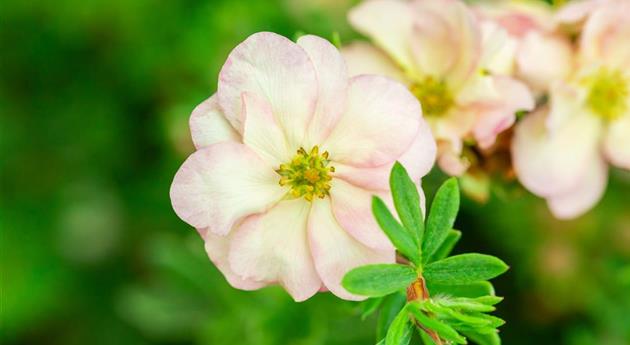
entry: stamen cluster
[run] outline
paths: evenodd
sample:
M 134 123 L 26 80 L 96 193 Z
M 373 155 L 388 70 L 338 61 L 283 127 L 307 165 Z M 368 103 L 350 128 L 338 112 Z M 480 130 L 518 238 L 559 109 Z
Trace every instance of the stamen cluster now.
M 313 201 L 314 197 L 323 198 L 328 195 L 331 187 L 332 174 L 335 170 L 333 166 L 329 166 L 329 153 L 326 151 L 320 154 L 318 146 L 314 146 L 308 153 L 303 147 L 297 150 L 297 153 L 289 163 L 282 164 L 276 171 L 281 177 L 279 183 L 282 186 L 291 186 L 290 193 L 294 198 L 303 197 L 309 201 Z

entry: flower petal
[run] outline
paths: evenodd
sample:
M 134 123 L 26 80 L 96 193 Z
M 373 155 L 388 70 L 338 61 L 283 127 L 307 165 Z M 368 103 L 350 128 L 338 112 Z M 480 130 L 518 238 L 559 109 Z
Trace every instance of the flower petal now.
M 316 272 L 308 244 L 306 228 L 308 215 L 310 210 L 310 203 L 301 198 L 280 202 L 265 213 L 249 216 L 234 232 L 229 254 L 229 260 L 232 270 L 244 279 L 252 279 L 258 281 L 278 281 L 296 301 L 303 301 L 315 294 L 321 288 L 321 281 Z
M 255 290 L 263 287 L 268 284 L 267 282 L 257 281 L 249 279 L 244 279 L 234 273 L 229 265 L 228 256 L 232 233 L 225 236 L 216 235 L 206 230 L 204 237 L 205 243 L 205 249 L 210 259 L 224 275 L 229 284 L 235 288 L 243 290 Z
M 609 67 L 625 70 L 630 69 L 630 2 L 624 1 L 615 1 L 598 9 L 592 13 L 584 26 L 580 39 L 580 49 L 581 57 L 584 61 L 596 64 L 603 64 Z
M 319 86 L 317 104 L 314 115 L 308 126 L 308 135 L 309 147 L 322 142 L 329 134 L 343 113 L 346 107 L 346 100 L 348 84 L 348 73 L 345 61 L 336 47 L 326 40 L 316 36 L 310 35 L 306 35 L 299 38 L 297 42 L 307 53 L 314 65 L 317 76 Z
M 347 234 L 337 221 L 331 210 L 331 203 L 329 198 L 314 200 L 308 222 L 308 235 L 309 243 L 317 271 L 327 289 L 340 298 L 351 300 L 361 300 L 366 298 L 349 293 L 340 285 L 343 277 L 349 270 L 363 265 L 381 263 L 395 263 L 395 253 L 393 248 L 383 251 L 378 251 L 365 246 Z
M 514 124 L 516 117 L 515 112 L 522 110 L 530 111 L 534 108 L 535 102 L 532 95 L 527 87 L 521 82 L 508 77 L 499 76 L 493 78 L 495 83 L 495 87 L 499 95 L 499 99 L 488 104 L 482 106 L 483 110 L 481 111 L 473 129 L 474 136 L 481 148 L 487 148 L 495 143 L 497 135 L 510 127 Z
M 427 122 L 422 119 L 420 124 L 420 128 L 415 139 L 409 148 L 397 159 L 406 169 L 413 181 L 418 181 L 429 172 L 435 163 L 436 151 L 436 144 Z M 392 162 L 373 168 L 366 168 L 356 167 L 339 163 L 335 163 L 335 177 L 342 179 L 359 187 L 374 190 L 385 190 L 389 189 L 389 175 L 394 162 Z
M 599 143 L 602 127 L 600 121 L 587 113 L 573 113 L 573 119 L 567 121 L 564 126 L 553 131 L 549 131 L 545 125 L 547 113 L 547 109 L 541 109 L 525 117 L 516 127 L 512 148 L 513 163 L 519 179 L 526 188 L 539 196 L 546 197 L 565 194 L 577 189 L 578 184 L 590 166 L 596 163 L 592 160 L 599 155 Z
M 369 37 L 380 47 L 384 50 L 399 64 L 406 69 L 410 69 L 414 66 L 409 44 L 413 26 L 412 12 L 408 2 L 397 0 L 369 0 L 363 2 L 349 11 L 348 18 L 351 24 L 356 30 Z
M 243 134 L 243 141 L 247 146 L 251 148 L 275 168 L 291 159 L 291 155 L 298 147 L 289 148 L 283 132 L 277 123 L 273 115 L 271 107 L 265 100 L 251 93 L 246 92 L 242 94 L 243 114 L 245 114 L 245 120 Z
M 516 58 L 518 71 L 519 76 L 537 91 L 543 91 L 548 90 L 554 80 L 561 80 L 568 76 L 571 71 L 573 63 L 573 52 L 569 41 L 562 36 L 546 34 L 536 31 L 530 31 L 522 40 L 518 49 Z
M 425 75 L 442 76 L 454 65 L 457 57 L 453 52 L 457 50 L 457 37 L 453 37 L 454 35 L 453 28 L 449 27 L 449 23 L 440 15 L 440 12 L 435 12 L 436 8 L 431 8 L 423 7 L 423 9 L 414 11 L 413 33 L 410 42 L 415 62 L 420 72 Z
M 391 204 L 391 197 L 388 191 L 382 191 L 366 190 L 355 186 L 340 179 L 333 179 L 332 186 L 330 190 L 331 202 L 335 217 L 343 229 L 356 239 L 365 245 L 371 248 L 381 250 L 390 250 L 394 247 L 374 219 L 371 209 L 372 196 L 377 195 Z
M 189 122 L 193 143 L 197 149 L 208 146 L 221 141 L 240 141 L 240 136 L 230 124 L 225 117 L 218 104 L 217 98 L 215 94 L 198 105 L 193 111 L 190 117 Z
M 262 32 L 252 35 L 234 49 L 230 54 L 220 73 L 218 89 L 218 100 L 225 113 L 226 117 L 234 127 L 242 131 L 244 118 L 241 96 L 243 92 L 249 92 L 266 99 L 271 105 L 274 116 L 285 132 L 289 142 L 296 143 L 303 137 L 306 127 L 312 116 L 316 105 L 318 85 L 314 67 L 306 52 L 300 46 L 277 34 L 266 32 Z
M 197 151 L 186 160 L 175 175 L 170 191 L 170 196 L 173 208 L 179 217 L 189 224 L 197 228 L 209 228 L 215 234 L 224 235 L 228 233 L 236 221 L 245 216 L 265 210 L 268 206 L 281 198 L 287 191 L 278 185 L 278 176 L 269 165 L 250 149 L 242 144 L 227 141 L 215 144 Z
M 591 158 L 591 163 L 587 168 L 585 174 L 580 180 L 575 189 L 560 195 L 555 195 L 548 198 L 548 204 L 550 209 L 555 216 L 560 219 L 572 219 L 584 213 L 592 208 L 602 197 L 606 188 L 608 168 L 605 162 L 598 156 Z
M 360 167 L 373 167 L 394 161 L 410 146 L 418 131 L 422 114 L 419 102 L 403 85 L 385 77 L 368 75 L 362 75 L 351 78 L 348 96 L 348 107 L 346 112 L 323 145 L 331 154 L 331 160 Z
M 624 116 L 611 123 L 610 124 L 605 138 L 604 145 L 605 152 L 608 159 L 612 164 L 618 167 L 630 170 L 630 112 Z
M 407 83 L 407 79 L 402 71 L 391 58 L 390 58 L 381 50 L 365 42 L 355 41 L 341 48 L 341 52 L 347 64 L 350 77 L 362 74 L 374 74 L 386 76 L 403 83 Z

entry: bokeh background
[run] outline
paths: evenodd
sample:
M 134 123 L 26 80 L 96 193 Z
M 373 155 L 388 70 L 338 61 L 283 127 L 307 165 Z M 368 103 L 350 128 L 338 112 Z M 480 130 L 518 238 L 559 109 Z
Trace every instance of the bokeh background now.
M 167 194 L 175 171 L 193 149 L 187 125 L 191 109 L 215 91 L 218 71 L 230 50 L 251 33 L 266 30 L 292 37 L 301 32 L 331 38 L 336 31 L 344 44 L 358 37 L 346 23 L 345 12 L 356 0 L 214 0 L 210 1 L 92 0 L 27 1 L 7 0 L 0 2 L 0 344 L 374 344 L 375 316 L 361 322 L 358 304 L 340 301 L 329 294 L 320 294 L 304 303 L 294 303 L 280 288 L 272 287 L 251 293 L 233 290 L 206 257 L 202 242 L 193 229 L 175 217 Z M 487 203 L 466 199 L 457 224 L 465 236 L 456 251 L 478 251 L 498 255 L 511 265 L 511 271 L 496 281 L 497 293 L 507 297 L 497 313 L 509 322 L 502 329 L 504 344 L 630 345 L 630 174 L 614 170 L 605 198 L 592 212 L 572 222 L 553 220 L 543 201 L 529 195 L 513 181 L 493 182 Z M 424 182 L 429 193 L 445 178 L 436 171 Z

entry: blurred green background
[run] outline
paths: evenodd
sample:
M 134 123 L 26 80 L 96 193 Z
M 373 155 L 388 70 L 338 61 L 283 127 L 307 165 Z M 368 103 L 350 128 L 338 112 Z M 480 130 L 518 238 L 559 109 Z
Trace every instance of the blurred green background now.
M 167 193 L 175 171 L 193 149 L 186 124 L 192 108 L 215 91 L 218 71 L 230 50 L 251 33 L 266 30 L 292 37 L 299 31 L 331 38 L 336 31 L 346 43 L 357 37 L 346 24 L 345 13 L 355 0 L 273 0 L 155 1 L 91 0 L 29 1 L 7 0 L 0 2 L 0 295 L 0 344 L 374 344 L 374 316 L 361 322 L 357 305 L 324 293 L 297 305 L 280 288 L 272 287 L 251 293 L 233 290 L 207 258 L 198 234 L 174 215 Z M 496 282 L 498 294 L 507 297 L 497 313 L 509 322 L 501 329 L 505 344 L 630 344 L 630 177 L 627 172 L 613 171 L 606 197 L 593 211 L 573 222 L 553 221 L 543 202 L 529 195 L 513 183 L 494 184 L 488 204 L 466 201 L 457 226 L 465 234 L 457 251 L 478 251 L 499 255 L 512 266 L 510 272 Z M 430 192 L 444 177 L 435 172 L 425 183 Z

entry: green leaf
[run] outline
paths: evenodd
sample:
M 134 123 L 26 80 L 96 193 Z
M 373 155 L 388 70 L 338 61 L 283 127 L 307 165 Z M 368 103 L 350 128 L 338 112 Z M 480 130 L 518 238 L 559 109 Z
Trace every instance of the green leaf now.
M 377 321 L 377 327 L 376 331 L 377 339 L 384 339 L 391 323 L 396 316 L 406 303 L 406 293 L 396 293 L 384 297 L 381 309 L 380 309 Z
M 432 203 L 430 211 L 427 219 L 426 228 L 422 245 L 422 258 L 423 263 L 428 262 L 429 258 L 435 253 L 444 241 L 453 226 L 459 207 L 460 198 L 458 185 L 456 178 L 449 178 L 438 190 Z
M 461 285 L 454 285 L 438 284 L 430 282 L 427 282 L 427 286 L 431 295 L 439 295 L 439 294 L 452 296 L 472 298 L 489 295 L 494 295 L 495 291 L 491 283 L 486 281 L 479 281 Z
M 454 247 L 461 237 L 462 233 L 458 230 L 450 229 L 447 235 L 443 242 L 433 255 L 431 255 L 427 262 L 428 263 L 435 261 L 441 260 L 445 258 L 450 254 Z
M 430 317 L 424 313 L 418 303 L 408 303 L 408 310 L 413 314 L 417 321 L 425 327 L 434 331 L 437 332 L 440 337 L 446 340 L 454 342 L 458 344 L 466 344 L 466 339 L 460 335 L 457 331 L 450 326 L 436 319 Z
M 484 303 L 485 299 L 484 300 L 480 300 L 473 298 L 441 298 L 435 299 L 435 303 L 445 307 L 461 309 L 461 310 L 473 312 L 490 312 L 496 309 L 493 305 L 494 304 Z M 503 298 L 497 297 L 500 301 Z M 496 297 L 494 296 L 485 296 L 488 297 Z
M 386 338 L 385 345 L 408 345 L 411 339 L 412 329 L 408 313 L 406 308 L 402 308 L 398 314 L 394 319 L 391 324 L 387 333 Z
M 493 256 L 474 253 L 458 255 L 434 262 L 425 267 L 423 273 L 426 280 L 435 283 L 456 285 L 491 279 L 507 271 L 508 267 L 503 261 Z
M 362 302 L 361 303 L 362 314 L 361 315 L 361 320 L 364 320 L 378 310 L 379 306 L 381 305 L 383 301 L 383 297 L 378 297 L 376 298 L 370 298 Z
M 375 195 L 372 200 L 372 210 L 378 224 L 396 248 L 412 262 L 417 265 L 420 263 L 420 259 L 419 246 L 416 237 L 404 228 L 393 216 L 383 201 Z
M 420 197 L 416 185 L 409 175 L 404 167 L 397 161 L 393 167 L 390 176 L 390 186 L 395 207 L 399 217 L 406 229 L 411 232 L 415 239 L 418 246 L 421 243 L 424 231 L 424 226 L 421 208 L 420 207 Z
M 342 280 L 343 287 L 350 292 L 356 294 L 371 297 L 377 297 L 384 296 L 405 288 L 409 286 L 417 277 L 415 270 L 409 266 L 397 264 L 377 264 L 375 265 L 368 265 L 356 268 L 347 273 Z

